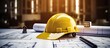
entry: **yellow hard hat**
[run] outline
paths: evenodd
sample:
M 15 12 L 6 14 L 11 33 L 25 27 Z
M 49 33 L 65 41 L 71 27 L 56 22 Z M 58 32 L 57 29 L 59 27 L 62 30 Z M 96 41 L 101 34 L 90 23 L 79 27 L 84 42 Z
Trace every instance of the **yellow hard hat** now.
M 64 13 L 59 13 L 54 15 L 48 20 L 48 21 L 44 32 L 37 36 L 37 38 L 44 39 L 57 39 L 66 34 L 70 33 L 79 32 L 78 27 L 77 29 L 76 23 L 74 19 L 68 15 Z

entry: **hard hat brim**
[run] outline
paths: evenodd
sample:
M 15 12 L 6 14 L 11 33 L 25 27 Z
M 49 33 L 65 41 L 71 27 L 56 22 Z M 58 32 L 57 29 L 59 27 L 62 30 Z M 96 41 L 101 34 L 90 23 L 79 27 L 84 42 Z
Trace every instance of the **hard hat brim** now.
M 68 33 L 50 33 L 44 32 L 42 33 L 41 34 L 37 36 L 37 38 L 42 39 L 57 39 L 66 34 Z

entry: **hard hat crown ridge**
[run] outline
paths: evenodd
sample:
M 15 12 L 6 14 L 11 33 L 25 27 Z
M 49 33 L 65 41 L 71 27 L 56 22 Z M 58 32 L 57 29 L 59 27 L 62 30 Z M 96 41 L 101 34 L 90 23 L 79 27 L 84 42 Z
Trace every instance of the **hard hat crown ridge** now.
M 73 28 L 77 25 L 76 24 L 73 18 L 68 15 L 63 13 L 58 13 L 60 14 L 56 14 L 54 15 L 48 20 L 46 28 L 46 32 L 51 32 L 49 33 L 53 32 L 51 33 L 61 32 L 72 32 L 76 31 L 71 29 L 75 29 Z M 69 30 L 70 31 L 68 31 L 68 30 Z

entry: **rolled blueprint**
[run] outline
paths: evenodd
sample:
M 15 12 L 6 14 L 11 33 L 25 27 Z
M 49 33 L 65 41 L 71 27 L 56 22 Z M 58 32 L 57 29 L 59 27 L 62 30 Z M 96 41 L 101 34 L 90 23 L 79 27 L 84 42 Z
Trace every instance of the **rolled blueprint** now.
M 45 30 L 46 24 L 42 23 L 36 23 L 33 25 L 33 29 L 38 32 L 39 30 L 41 32 Z

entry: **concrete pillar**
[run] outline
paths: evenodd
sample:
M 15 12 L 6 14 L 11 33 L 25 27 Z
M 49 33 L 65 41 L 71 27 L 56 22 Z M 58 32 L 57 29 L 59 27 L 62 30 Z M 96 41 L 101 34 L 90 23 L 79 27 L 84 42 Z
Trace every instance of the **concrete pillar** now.
M 91 21 L 94 22 L 96 18 L 96 0 L 91 0 Z

